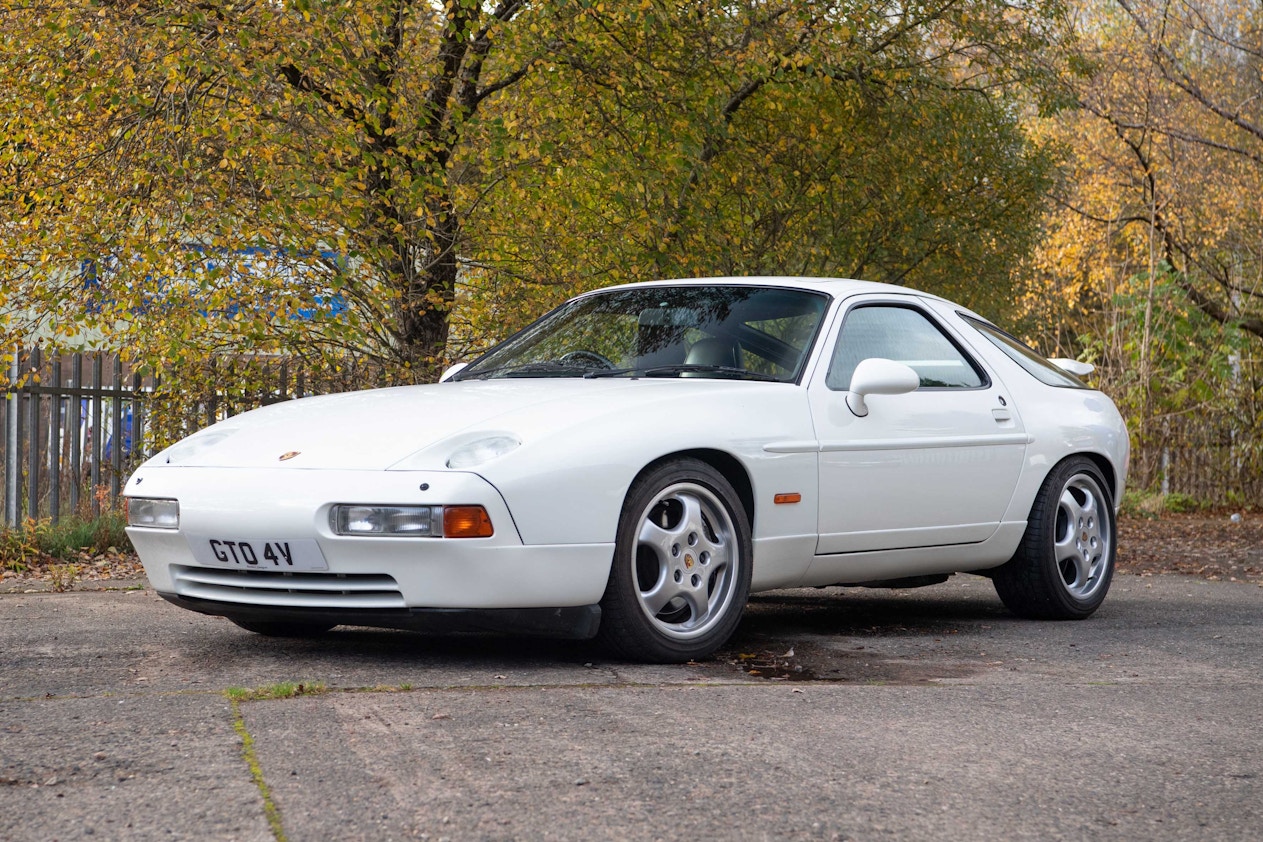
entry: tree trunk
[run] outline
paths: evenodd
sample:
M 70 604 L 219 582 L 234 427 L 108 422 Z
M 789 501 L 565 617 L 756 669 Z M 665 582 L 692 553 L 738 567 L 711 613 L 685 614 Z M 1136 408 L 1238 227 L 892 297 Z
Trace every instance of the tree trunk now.
M 430 211 L 435 222 L 427 227 L 423 242 L 402 244 L 400 258 L 390 275 L 400 287 L 396 353 L 413 371 L 418 380 L 435 380 L 445 362 L 445 353 L 449 330 L 449 316 L 455 293 L 458 270 L 457 256 L 460 236 L 460 222 L 448 197 L 432 201 Z

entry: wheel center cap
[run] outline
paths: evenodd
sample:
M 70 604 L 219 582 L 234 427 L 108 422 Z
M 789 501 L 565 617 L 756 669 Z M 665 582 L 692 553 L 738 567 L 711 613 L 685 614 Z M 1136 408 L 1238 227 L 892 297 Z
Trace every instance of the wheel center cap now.
M 694 560 L 691 554 L 685 554 L 684 558 L 684 562 L 686 569 L 691 569 L 694 564 Z

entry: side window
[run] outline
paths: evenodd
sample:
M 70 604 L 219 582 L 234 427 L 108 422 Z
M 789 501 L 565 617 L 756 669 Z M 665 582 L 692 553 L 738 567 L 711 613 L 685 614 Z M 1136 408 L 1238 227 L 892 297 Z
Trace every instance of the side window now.
M 830 389 L 844 391 L 848 389 L 855 367 L 865 359 L 879 357 L 903 363 L 914 369 L 920 377 L 920 388 L 980 388 L 988 383 L 975 363 L 926 316 L 914 308 L 892 305 L 862 305 L 848 313 L 843 323 L 827 376 L 826 383 Z

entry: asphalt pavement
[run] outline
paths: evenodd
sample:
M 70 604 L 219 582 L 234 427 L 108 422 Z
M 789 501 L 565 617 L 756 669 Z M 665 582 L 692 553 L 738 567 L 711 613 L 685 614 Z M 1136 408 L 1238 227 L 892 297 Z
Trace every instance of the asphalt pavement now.
M 614 662 L 585 644 L 508 637 L 450 638 L 342 627 L 315 641 L 270 639 L 167 605 L 149 590 L 0 595 L 0 840 L 809 839 L 1255 840 L 1263 827 L 1263 586 L 1169 575 L 1119 578 L 1101 611 L 1085 623 L 1039 623 L 1010 618 L 986 580 L 964 576 L 935 587 L 909 591 L 811 590 L 756 596 L 732 645 L 708 663 L 658 667 Z

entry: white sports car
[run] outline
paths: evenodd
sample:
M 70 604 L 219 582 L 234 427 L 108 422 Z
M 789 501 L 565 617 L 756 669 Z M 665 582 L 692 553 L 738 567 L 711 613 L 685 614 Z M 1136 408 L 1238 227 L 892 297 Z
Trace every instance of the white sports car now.
M 1009 610 L 1031 618 L 1078 619 L 1094 613 L 1109 589 L 1116 552 L 1115 506 L 1123 491 L 1130 447 L 1124 423 L 1110 399 L 1079 380 L 1092 367 L 1069 360 L 1049 361 L 981 317 L 936 296 L 868 282 L 803 278 L 718 278 L 626 285 L 578 296 L 437 383 L 309 398 L 256 409 L 204 429 L 151 458 L 127 482 L 129 532 L 155 590 L 172 603 L 269 635 L 319 634 L 338 624 L 429 630 L 517 630 L 582 638 L 596 636 L 623 657 L 668 662 L 705 657 L 730 638 L 751 591 L 806 586 L 912 587 L 936 583 L 959 571 L 989 576 Z

